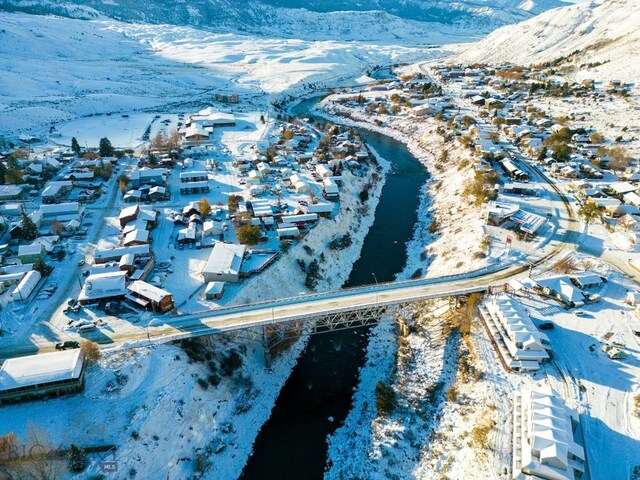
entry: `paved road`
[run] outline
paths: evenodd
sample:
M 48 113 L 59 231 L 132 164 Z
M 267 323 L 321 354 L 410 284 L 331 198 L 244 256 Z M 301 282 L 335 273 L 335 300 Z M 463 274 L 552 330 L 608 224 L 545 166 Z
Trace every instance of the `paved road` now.
M 100 331 L 89 337 L 106 347 L 131 346 L 140 342 L 162 343 L 181 338 L 219 333 L 291 321 L 310 319 L 324 315 L 367 308 L 379 304 L 393 304 L 486 290 L 491 285 L 503 284 L 514 278 L 521 277 L 531 266 L 549 262 L 553 257 L 559 257 L 578 246 L 581 233 L 580 224 L 575 218 L 568 199 L 558 190 L 554 183 L 534 167 L 528 167 L 535 171 L 553 204 L 556 212 L 554 219 L 558 226 L 552 239 L 526 259 L 488 271 L 482 271 L 455 277 L 374 285 L 351 290 L 344 290 L 256 304 L 209 311 L 196 314 L 160 317 L 157 325 L 149 326 L 130 325 L 115 332 Z M 26 345 L 6 345 L 0 351 L 0 359 L 54 350 L 55 340 L 44 340 Z M 523 164 L 528 166 L 524 158 L 520 157 Z
M 195 314 L 159 317 L 156 324 L 149 326 L 132 325 L 107 335 L 100 329 L 100 338 L 93 338 L 105 347 L 128 346 L 141 342 L 163 343 L 181 338 L 227 332 L 253 327 L 314 318 L 325 315 L 368 308 L 378 305 L 388 305 L 453 295 L 484 291 L 490 286 L 502 284 L 527 272 L 531 265 L 537 265 L 570 251 L 580 234 L 577 222 L 568 216 L 560 219 L 563 227 L 551 242 L 531 256 L 518 262 L 495 267 L 491 270 L 485 270 L 463 275 L 441 278 L 388 283 L 326 293 L 307 295 L 250 305 L 232 307 Z M 54 341 L 44 341 L 27 345 L 7 346 L 0 351 L 0 357 L 6 358 L 50 351 L 54 349 Z

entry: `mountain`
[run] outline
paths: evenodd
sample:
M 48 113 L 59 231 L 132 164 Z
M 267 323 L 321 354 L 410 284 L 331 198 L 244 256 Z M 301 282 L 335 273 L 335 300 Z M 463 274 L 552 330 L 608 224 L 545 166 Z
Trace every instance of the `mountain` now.
M 177 0 L 169 2 L 165 0 L 0 0 L 0 10 L 40 14 L 51 14 L 86 19 L 104 16 L 121 21 L 181 25 L 258 33 L 288 37 L 299 36 L 289 31 L 289 26 L 297 26 L 291 21 L 313 19 L 313 27 L 304 29 L 305 39 L 327 39 L 336 31 L 332 27 L 338 15 L 345 17 L 356 14 L 360 19 L 372 17 L 364 22 L 390 26 L 386 29 L 398 28 L 402 33 L 405 29 L 431 31 L 433 24 L 455 28 L 458 32 L 471 29 L 473 34 L 485 34 L 498 27 L 527 19 L 538 13 L 562 4 L 560 0 L 463 0 L 456 2 L 437 0 L 219 0 Z M 352 39 L 370 39 L 366 31 L 353 30 L 347 34 Z
M 558 66 L 567 66 L 573 68 L 576 79 L 591 78 L 601 80 L 619 79 L 628 82 L 637 82 L 640 74 L 640 2 L 633 0 L 600 0 L 568 6 L 548 11 L 527 21 L 499 29 L 452 59 L 456 62 L 467 63 L 488 63 L 493 64 L 510 63 L 525 64 L 551 62 Z

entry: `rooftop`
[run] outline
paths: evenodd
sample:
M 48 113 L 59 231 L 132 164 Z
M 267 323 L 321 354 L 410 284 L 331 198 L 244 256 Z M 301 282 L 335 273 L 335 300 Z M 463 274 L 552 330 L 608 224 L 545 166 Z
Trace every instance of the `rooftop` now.
M 0 369 L 0 391 L 4 391 L 46 383 L 79 378 L 81 374 L 83 363 L 82 353 L 80 349 L 74 349 L 60 352 L 54 352 L 9 359 L 5 361 Z

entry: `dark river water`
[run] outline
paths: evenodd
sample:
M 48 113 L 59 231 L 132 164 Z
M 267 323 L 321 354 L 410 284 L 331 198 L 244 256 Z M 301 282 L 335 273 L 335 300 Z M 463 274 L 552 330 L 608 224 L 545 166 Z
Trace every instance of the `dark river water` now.
M 342 424 L 350 409 L 354 390 L 357 385 L 359 368 L 364 364 L 369 329 L 356 329 L 313 335 L 282 390 L 269 420 L 260 431 L 250 457 L 241 477 L 246 480 L 309 480 L 322 478 L 326 465 L 327 447 L 326 438 Z M 416 223 L 421 188 L 429 178 L 426 170 L 401 142 L 377 133 L 360 130 L 361 138 L 384 158 L 393 164 L 392 172 L 388 174 L 375 215 L 375 222 L 365 238 L 360 259 L 356 262 L 345 286 L 351 287 L 392 280 L 404 268 L 406 261 L 406 242 L 410 240 Z M 306 117 L 319 98 L 304 100 L 292 108 L 292 114 Z

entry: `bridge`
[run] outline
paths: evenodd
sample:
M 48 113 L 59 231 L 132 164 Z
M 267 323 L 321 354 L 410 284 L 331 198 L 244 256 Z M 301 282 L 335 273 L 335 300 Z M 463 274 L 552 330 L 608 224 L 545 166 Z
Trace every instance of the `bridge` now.
M 579 228 L 567 199 L 552 182 L 535 170 L 540 177 L 547 182 L 547 190 L 553 198 L 558 228 L 546 245 L 527 258 L 509 264 L 499 265 L 465 274 L 446 277 L 383 283 L 366 286 L 231 307 L 195 313 L 160 317 L 143 326 L 132 324 L 111 332 L 99 332 L 100 337 L 89 336 L 104 348 L 128 348 L 145 345 L 167 343 L 183 339 L 215 334 L 238 332 L 242 331 L 251 338 L 263 338 L 268 330 L 288 329 L 300 333 L 314 333 L 322 330 L 370 325 L 379 322 L 380 318 L 414 302 L 438 298 L 463 296 L 478 292 L 485 292 L 496 286 L 503 286 L 511 279 L 521 276 L 531 268 L 560 257 L 576 247 L 580 234 Z M 4 346 L 0 352 L 1 359 L 55 350 L 55 342 L 65 339 L 58 335 L 57 339 L 40 340 L 29 345 Z

